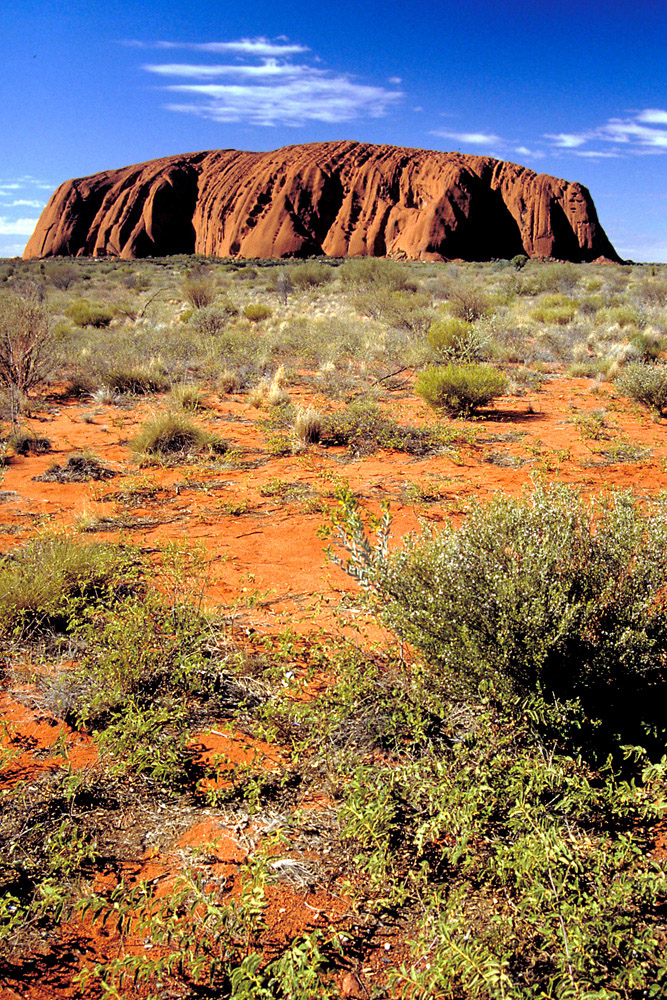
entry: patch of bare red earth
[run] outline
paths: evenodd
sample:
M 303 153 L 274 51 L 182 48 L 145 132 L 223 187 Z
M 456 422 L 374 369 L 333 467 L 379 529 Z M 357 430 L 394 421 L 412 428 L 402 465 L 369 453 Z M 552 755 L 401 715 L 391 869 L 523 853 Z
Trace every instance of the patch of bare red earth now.
M 265 491 L 277 478 L 305 486 L 333 506 L 333 485 L 344 479 L 367 507 L 377 512 L 383 499 L 392 501 L 394 543 L 407 532 L 419 529 L 420 519 L 460 521 L 471 499 L 487 500 L 496 492 L 518 495 L 536 475 L 576 485 L 590 495 L 618 487 L 646 496 L 667 488 L 667 447 L 664 425 L 625 400 L 616 398 L 610 385 L 559 377 L 522 397 L 501 399 L 497 409 L 470 424 L 478 434 L 478 443 L 458 445 L 447 454 L 418 458 L 391 451 L 349 461 L 341 449 L 313 448 L 302 454 L 274 458 L 267 450 L 266 435 L 256 424 L 261 415 L 240 396 L 213 398 L 201 421 L 242 451 L 243 459 L 257 459 L 253 467 L 212 469 L 204 465 L 137 468 L 128 445 L 140 425 L 161 406 L 159 401 L 140 402 L 130 411 L 55 398 L 34 429 L 52 440 L 54 449 L 46 455 L 11 458 L 5 468 L 0 497 L 0 549 L 4 552 L 30 539 L 38 530 L 68 528 L 101 517 L 125 517 L 125 528 L 88 536 L 116 540 L 121 534 L 149 550 L 169 540 L 202 544 L 211 564 L 205 597 L 210 606 L 224 605 L 252 628 L 271 634 L 289 627 L 307 637 L 323 629 L 344 633 L 338 606 L 343 595 L 356 592 L 349 578 L 325 557 L 326 542 L 317 534 L 325 515 L 305 512 L 301 501 L 285 502 Z M 22 682 L 1 695 L 0 710 L 7 725 L 5 736 L 18 751 L 1 780 L 4 788 L 64 764 L 63 739 L 69 765 L 76 770 L 91 766 L 97 757 L 94 743 L 41 710 L 38 693 Z M 24 981 L 0 985 L 1 1000 L 68 1000 L 97 997 L 98 989 L 73 986 L 72 979 L 81 964 L 113 954 L 114 942 L 103 929 L 86 921 L 67 927 L 48 955 L 37 957 L 33 973 Z M 216 867 L 230 878 L 230 892 L 245 848 L 215 820 L 201 819 L 170 850 L 144 858 L 135 866 L 134 879 L 156 878 L 167 887 L 183 868 L 183 853 L 216 839 Z M 268 889 L 267 919 L 276 943 L 340 917 L 348 904 L 327 892 L 298 892 L 281 886 Z M 222 753 L 231 761 L 258 762 L 269 769 L 281 768 L 281 748 L 254 744 L 244 734 L 221 727 L 198 736 L 206 760 Z M 55 460 L 62 464 L 70 454 L 86 448 L 121 476 L 104 483 L 47 483 L 34 480 Z M 341 996 L 365 995 L 361 981 L 371 982 L 387 956 L 379 949 L 362 971 L 341 973 Z M 651 450 L 651 456 L 640 463 L 606 463 L 602 450 L 621 439 Z M 433 423 L 433 414 L 412 395 L 400 399 L 401 422 Z M 441 500 L 428 505 L 408 502 L 406 488 L 417 482 L 437 485 Z M 607 439 L 582 435 L 582 425 L 596 411 L 604 411 Z M 139 489 L 130 505 L 113 498 L 129 474 Z M 302 390 L 292 390 L 294 401 L 328 408 L 331 404 Z M 496 450 L 525 463 L 514 467 L 488 460 Z M 366 620 L 366 639 L 376 639 L 384 633 Z M 665 834 L 659 831 L 655 853 L 665 855 Z M 157 491 L 152 497 L 140 493 L 147 483 Z M 364 616 L 347 618 L 353 628 Z

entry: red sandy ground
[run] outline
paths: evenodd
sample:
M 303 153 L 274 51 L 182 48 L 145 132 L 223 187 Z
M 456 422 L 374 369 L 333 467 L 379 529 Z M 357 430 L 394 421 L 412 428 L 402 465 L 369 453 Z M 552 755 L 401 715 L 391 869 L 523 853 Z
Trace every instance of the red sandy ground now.
M 326 543 L 316 533 L 326 514 L 304 510 L 308 497 L 285 501 L 279 496 L 263 496 L 261 490 L 277 478 L 306 486 L 331 507 L 335 482 L 345 479 L 365 505 L 377 511 L 382 500 L 391 500 L 394 539 L 419 528 L 420 518 L 459 520 L 471 499 L 486 500 L 497 491 L 518 495 L 536 472 L 595 494 L 619 486 L 645 497 L 667 488 L 667 442 L 664 423 L 615 394 L 608 383 L 598 387 L 589 380 L 557 378 L 522 397 L 501 399 L 495 412 L 473 422 L 480 443 L 459 446 L 448 455 L 419 459 L 391 451 L 349 461 L 343 450 L 312 447 L 302 454 L 274 458 L 267 450 L 266 435 L 256 424 L 267 413 L 251 408 L 243 396 L 214 397 L 200 421 L 240 449 L 244 461 L 260 461 L 254 469 L 183 465 L 138 469 L 127 444 L 143 421 L 166 404 L 159 400 L 141 401 L 131 410 L 69 400 L 56 390 L 48 408 L 29 423 L 37 433 L 51 439 L 54 449 L 47 455 L 9 458 L 0 487 L 0 551 L 7 551 L 46 529 L 67 528 L 101 516 L 127 518 L 124 536 L 149 549 L 168 540 L 200 542 L 211 564 L 206 599 L 211 606 L 224 605 L 246 626 L 271 634 L 287 628 L 307 636 L 323 628 L 339 632 L 356 622 L 355 614 L 338 609 L 341 597 L 356 590 L 348 577 L 325 558 Z M 7 725 L 3 739 L 20 751 L 1 777 L 1 789 L 64 764 L 63 739 L 71 768 L 89 768 L 97 758 L 93 741 L 46 714 L 21 674 L 0 697 L 0 710 Z M 107 953 L 111 942 L 89 924 L 69 929 L 73 941 L 83 932 L 88 944 L 67 947 L 67 935 L 49 961 L 41 959 L 29 981 L 0 986 L 1 1000 L 61 1000 L 98 995 L 71 985 L 77 962 Z M 203 818 L 164 851 L 143 858 L 134 869 L 133 878 L 160 878 L 167 886 L 182 865 L 183 852 L 215 840 L 216 871 L 231 878 L 248 851 L 237 832 L 225 830 L 216 819 Z M 341 918 L 346 901 L 330 893 L 275 887 L 268 890 L 267 920 L 276 941 Z M 260 759 L 267 768 L 281 768 L 281 748 L 253 742 L 244 735 L 218 726 L 198 736 L 208 760 L 220 752 L 236 763 Z M 103 483 L 46 483 L 34 481 L 56 459 L 61 465 L 71 453 L 85 448 L 122 475 Z M 384 958 L 381 952 L 365 966 L 340 975 L 341 996 L 364 996 Z M 651 449 L 651 457 L 640 463 L 602 464 L 601 450 L 623 440 Z M 386 404 L 404 422 L 433 423 L 433 414 L 410 393 Z M 604 409 L 607 440 L 585 437 L 576 419 Z M 442 500 L 427 505 L 407 501 L 405 491 L 411 482 L 439 488 Z M 493 451 L 521 457 L 529 461 L 518 468 L 501 467 L 483 460 Z M 158 488 L 156 494 L 124 503 L 111 496 L 126 489 L 130 486 Z M 296 388 L 289 391 L 294 402 L 328 408 L 333 404 Z M 665 856 L 665 835 L 661 830 L 655 852 Z M 225 504 L 247 509 L 236 515 L 225 511 Z M 118 530 L 93 537 L 118 538 Z M 505 438 L 516 431 L 523 435 L 518 441 Z

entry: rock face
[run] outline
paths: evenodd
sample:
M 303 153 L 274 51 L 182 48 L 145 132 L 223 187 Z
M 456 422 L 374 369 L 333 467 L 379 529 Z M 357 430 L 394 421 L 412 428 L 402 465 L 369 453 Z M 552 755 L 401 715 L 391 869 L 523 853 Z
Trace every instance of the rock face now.
M 24 258 L 88 255 L 130 258 L 195 253 L 221 257 L 272 258 L 318 255 L 339 256 L 371 255 L 423 260 L 511 258 L 518 253 L 580 262 L 600 258 L 619 259 L 599 222 L 593 202 L 585 187 L 487 157 L 343 141 L 300 145 L 262 153 L 223 150 L 172 156 L 63 183 L 51 197 L 24 252 Z

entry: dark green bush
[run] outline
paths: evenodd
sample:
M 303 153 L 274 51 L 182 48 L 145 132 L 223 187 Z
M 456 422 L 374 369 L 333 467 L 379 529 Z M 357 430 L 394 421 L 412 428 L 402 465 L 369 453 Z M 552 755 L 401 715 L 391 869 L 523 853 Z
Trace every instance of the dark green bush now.
M 171 412 L 155 416 L 145 424 L 131 444 L 132 449 L 139 454 L 149 456 L 184 456 L 207 450 L 217 454 L 222 454 L 229 449 L 227 443 L 206 431 L 178 412 Z
M 507 380 L 504 374 L 491 366 L 474 364 L 451 365 L 428 368 L 418 376 L 415 386 L 416 393 L 430 406 L 436 410 L 445 410 L 453 414 L 466 416 L 487 405 L 507 390 Z
M 254 323 L 262 321 L 270 317 L 271 313 L 271 309 L 267 306 L 261 303 L 250 303 L 243 309 L 243 314 L 249 321 Z
M 93 303 L 86 299 L 78 299 L 71 303 L 66 310 L 66 314 L 76 326 L 83 328 L 87 326 L 91 326 L 98 329 L 108 327 L 114 317 L 114 313 L 112 309 L 97 303 Z
M 21 427 L 7 438 L 7 446 L 12 449 L 17 454 L 24 456 L 31 454 L 43 454 L 51 451 L 51 440 L 43 436 L 39 436 L 32 431 Z
M 425 454 L 435 449 L 442 443 L 438 434 L 429 428 L 399 425 L 394 419 L 386 415 L 374 404 L 359 400 L 340 410 L 321 418 L 319 434 L 319 443 L 329 446 L 348 446 L 351 451 L 358 454 L 368 453 L 378 448 L 385 448 L 417 454 Z
M 667 365 L 659 364 L 632 363 L 625 366 L 614 384 L 621 393 L 657 412 L 662 415 L 667 409 Z
M 346 260 L 338 270 L 344 285 L 382 286 L 392 291 L 417 291 L 419 285 L 412 277 L 406 266 L 391 260 L 371 257 L 360 257 Z
M 318 261 L 308 261 L 293 267 L 289 271 L 289 276 L 292 286 L 297 289 L 301 289 L 321 286 L 331 281 L 334 275 L 334 270 L 328 265 Z
M 94 599 L 129 573 L 132 556 L 116 546 L 101 544 L 81 544 L 67 536 L 48 535 L 38 538 L 0 559 L 0 634 L 31 634 L 45 627 L 61 624 L 74 612 L 78 599 Z
M 432 351 L 442 359 L 451 361 L 468 363 L 482 360 L 488 354 L 488 345 L 486 339 L 476 330 L 473 324 L 456 317 L 445 316 L 437 319 L 431 323 L 428 332 L 428 344 Z
M 423 654 L 435 679 L 449 695 L 478 696 L 481 686 L 491 687 L 501 699 L 534 693 L 563 702 L 579 699 L 591 725 L 600 724 L 603 743 L 617 734 L 623 741 L 663 748 L 667 730 L 667 501 L 663 498 L 642 510 L 628 494 L 617 494 L 607 503 L 585 504 L 577 492 L 565 486 L 538 487 L 531 496 L 519 500 L 498 496 L 486 506 L 475 505 L 461 529 L 446 525 L 442 530 L 408 538 L 401 548 L 389 554 L 386 547 L 387 523 L 377 547 L 371 549 L 355 506 L 347 502 L 341 536 L 351 556 L 346 568 L 375 595 L 385 620 Z
M 216 296 L 217 290 L 215 285 L 211 279 L 205 275 L 192 275 L 186 277 L 183 283 L 182 290 L 184 298 L 193 308 L 198 309 L 210 306 Z

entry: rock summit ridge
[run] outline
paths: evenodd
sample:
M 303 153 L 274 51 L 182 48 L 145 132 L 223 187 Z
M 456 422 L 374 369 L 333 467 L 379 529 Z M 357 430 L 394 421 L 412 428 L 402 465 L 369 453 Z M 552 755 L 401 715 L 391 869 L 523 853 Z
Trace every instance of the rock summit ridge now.
M 601 258 L 620 260 L 598 220 L 593 201 L 586 187 L 490 157 L 343 141 L 288 146 L 268 153 L 221 150 L 170 156 L 61 183 L 46 206 L 24 252 L 25 259 L 58 256 L 117 256 L 128 258 L 194 253 L 222 257 L 264 258 L 368 255 L 423 260 L 510 258 L 517 254 L 581 262 Z

